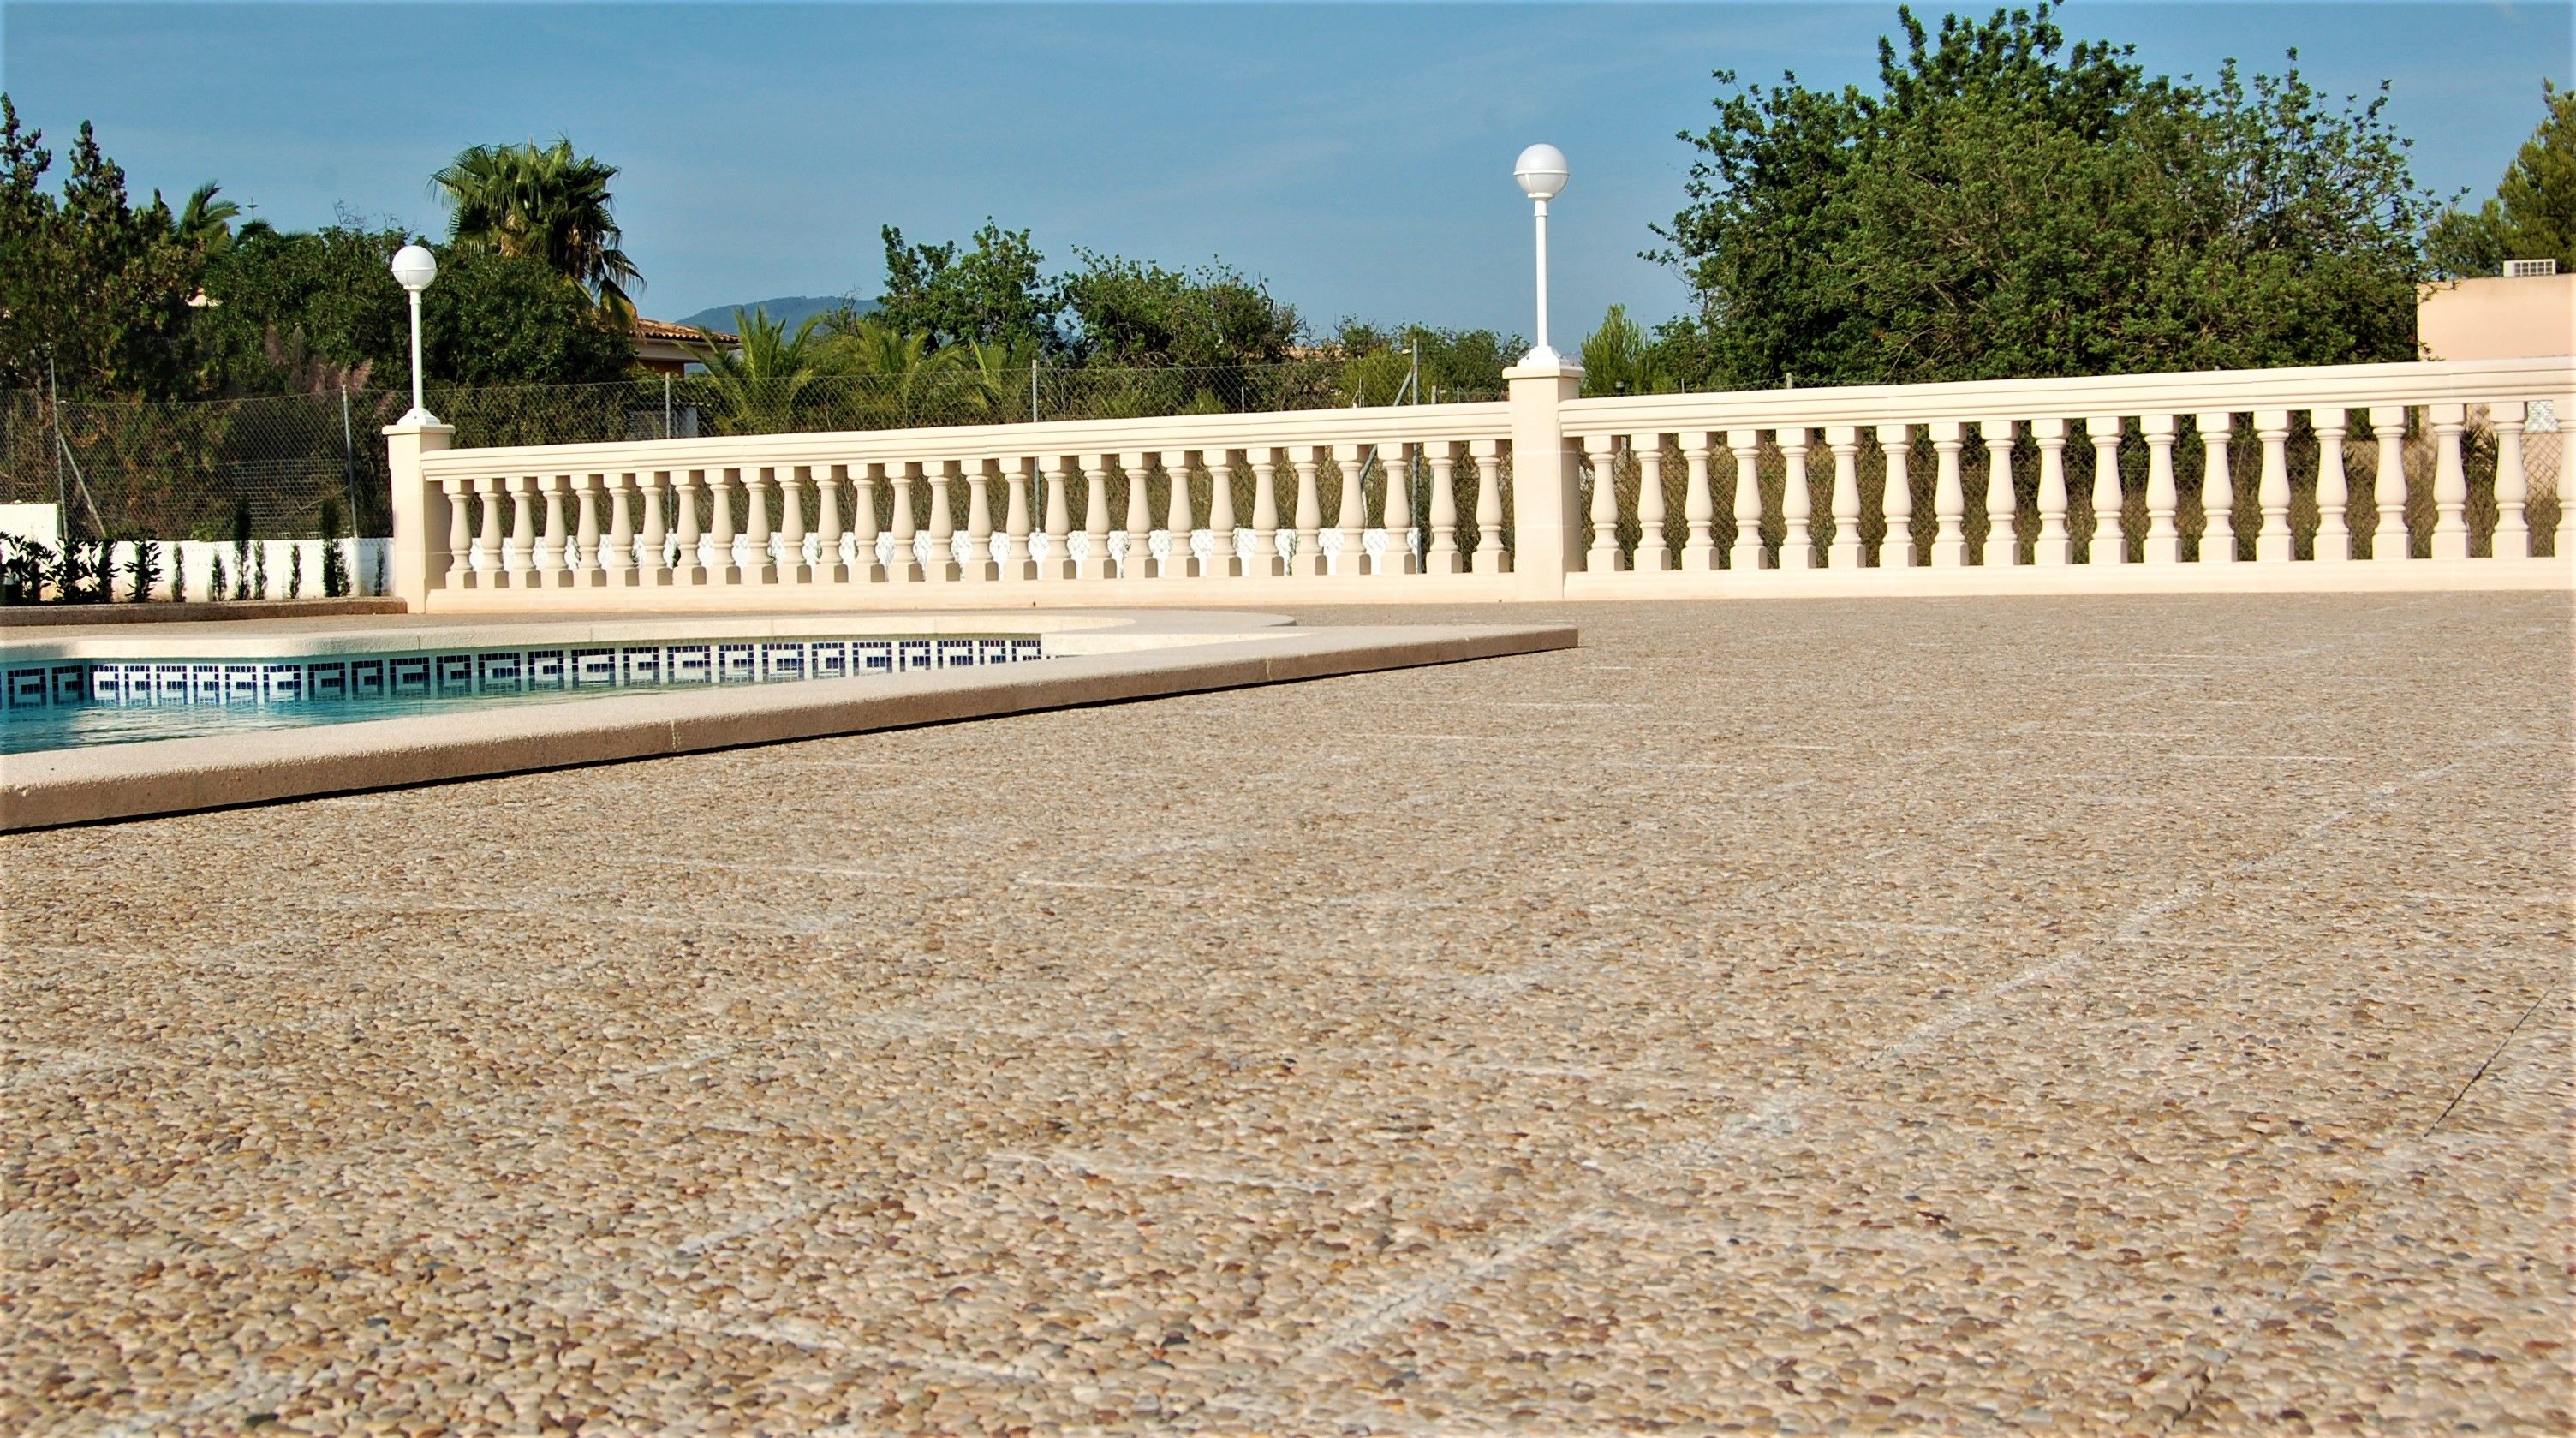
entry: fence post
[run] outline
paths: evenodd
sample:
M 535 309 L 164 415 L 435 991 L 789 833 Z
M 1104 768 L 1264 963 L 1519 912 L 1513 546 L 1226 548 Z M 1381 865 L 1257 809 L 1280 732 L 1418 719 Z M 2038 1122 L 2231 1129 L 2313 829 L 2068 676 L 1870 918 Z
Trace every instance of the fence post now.
M 1534 363 L 1527 360 L 1503 372 L 1508 383 L 1512 458 L 1513 571 L 1515 597 L 1522 600 L 1561 600 L 1567 574 L 1581 569 L 1582 516 L 1578 507 L 1577 484 L 1579 465 L 1565 430 L 1562 406 L 1578 396 L 1583 372 L 1579 363 L 1553 357 Z
M 435 422 L 388 425 L 382 431 L 387 440 L 392 523 L 389 593 L 403 600 L 411 613 L 424 612 L 431 576 L 446 573 L 445 549 L 448 531 L 447 500 L 443 494 L 433 493 L 421 474 L 421 457 L 426 453 L 449 449 L 455 429 L 451 425 Z

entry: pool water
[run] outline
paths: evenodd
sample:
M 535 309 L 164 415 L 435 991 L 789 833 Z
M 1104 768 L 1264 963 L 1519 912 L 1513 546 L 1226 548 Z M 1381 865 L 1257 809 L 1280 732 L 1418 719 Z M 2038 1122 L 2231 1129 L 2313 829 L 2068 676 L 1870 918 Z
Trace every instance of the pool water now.
M 1043 657 L 1042 641 L 1030 636 L 865 637 L 716 640 L 677 643 L 619 643 L 292 657 L 4 661 L 6 704 L 0 708 L 0 754 L 289 728 L 577 700 L 643 691 L 794 682 L 1025 662 Z

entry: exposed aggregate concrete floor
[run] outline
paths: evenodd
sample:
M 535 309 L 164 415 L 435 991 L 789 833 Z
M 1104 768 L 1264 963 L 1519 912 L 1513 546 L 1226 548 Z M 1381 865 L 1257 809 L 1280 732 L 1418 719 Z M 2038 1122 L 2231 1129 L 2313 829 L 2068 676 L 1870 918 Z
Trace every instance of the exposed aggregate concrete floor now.
M 2567 1432 L 2571 1421 L 2571 605 L 2566 595 L 2333 597 L 1586 605 L 1524 613 L 1581 624 L 1582 651 L 0 839 L 7 961 L 0 988 L 0 1432 L 451 1432 Z M 1427 610 L 1334 610 L 1307 623 L 1412 621 Z

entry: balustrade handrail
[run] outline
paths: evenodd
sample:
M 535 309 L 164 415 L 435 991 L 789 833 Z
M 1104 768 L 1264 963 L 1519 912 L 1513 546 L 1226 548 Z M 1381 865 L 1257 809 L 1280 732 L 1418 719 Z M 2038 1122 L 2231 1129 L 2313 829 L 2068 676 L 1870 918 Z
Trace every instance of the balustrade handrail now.
M 1615 429 L 1819 426 L 1844 423 L 2012 420 L 2041 415 L 2154 414 L 2485 402 L 2567 397 L 2576 378 L 2576 358 L 2557 357 L 2463 362 L 2442 361 L 2215 371 L 1619 396 L 1574 400 L 1563 406 L 1568 433 Z
M 1216 450 L 1254 449 L 1308 443 L 1443 443 L 1486 438 L 1508 431 L 1509 405 L 1501 400 L 1460 403 L 1031 422 L 733 436 L 712 436 L 434 451 L 422 457 L 423 474 L 435 477 L 506 471 L 516 466 L 564 471 L 614 467 L 653 470 L 681 467 L 985 458 L 1003 455 L 1036 457 L 1145 449 Z

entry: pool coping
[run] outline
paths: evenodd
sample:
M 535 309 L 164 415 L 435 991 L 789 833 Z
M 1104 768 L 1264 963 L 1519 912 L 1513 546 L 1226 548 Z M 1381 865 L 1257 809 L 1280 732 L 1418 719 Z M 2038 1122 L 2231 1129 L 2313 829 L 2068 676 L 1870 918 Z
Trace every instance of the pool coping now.
M 280 600 L 186 601 L 151 600 L 74 604 L 12 605 L 0 608 L 0 638 L 10 637 L 10 631 L 68 627 L 118 627 L 140 624 L 204 623 L 236 623 L 295 618 L 395 616 L 410 612 L 407 602 L 397 597 L 380 596 Z
M 1272 615 L 1208 615 L 1184 634 L 1150 632 L 1075 631 L 1108 650 L 1029 664 L 591 698 L 575 702 L 0 755 L 0 832 L 48 828 L 766 744 L 1570 648 L 1580 642 L 1576 628 L 1562 625 L 1424 625 L 1297 628 Z

